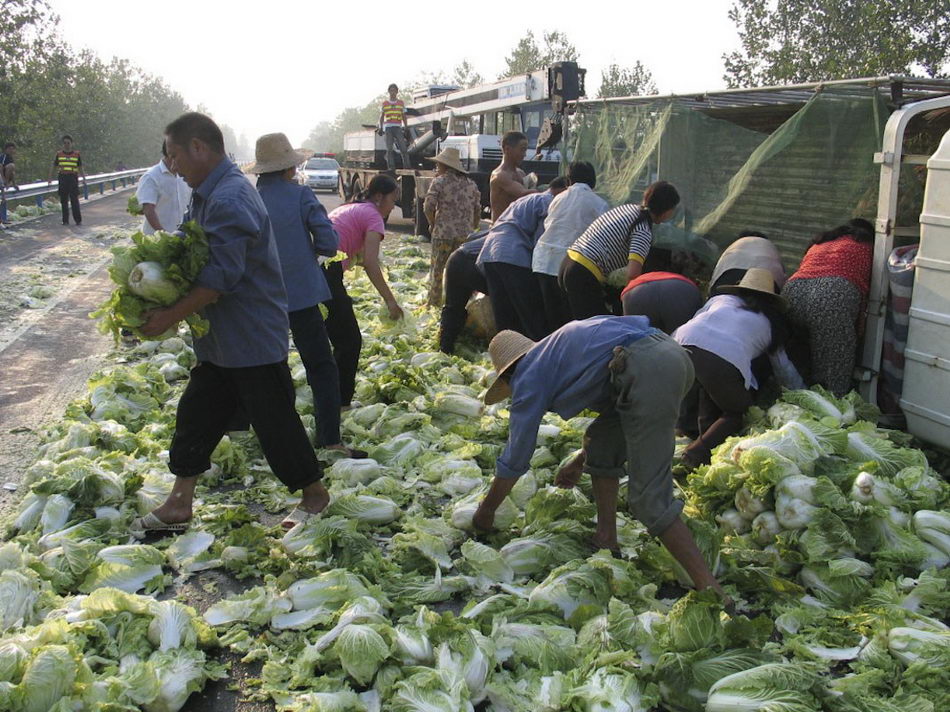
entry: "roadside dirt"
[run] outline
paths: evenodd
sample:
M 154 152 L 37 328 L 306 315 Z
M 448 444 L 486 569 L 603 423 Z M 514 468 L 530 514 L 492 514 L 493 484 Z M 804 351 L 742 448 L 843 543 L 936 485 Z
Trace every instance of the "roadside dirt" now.
M 83 205 L 84 222 L 81 227 L 62 225 L 58 214 L 47 215 L 0 232 L 0 374 L 0 485 L 20 485 L 23 472 L 34 461 L 39 431 L 45 423 L 60 417 L 66 404 L 82 393 L 89 376 L 100 366 L 112 347 L 112 340 L 98 333 L 89 315 L 109 292 L 109 280 L 104 265 L 109 257 L 109 248 L 140 224 L 140 218 L 131 217 L 125 210 L 128 192 L 120 192 Z M 0 517 L 8 513 L 23 491 L 0 490 Z

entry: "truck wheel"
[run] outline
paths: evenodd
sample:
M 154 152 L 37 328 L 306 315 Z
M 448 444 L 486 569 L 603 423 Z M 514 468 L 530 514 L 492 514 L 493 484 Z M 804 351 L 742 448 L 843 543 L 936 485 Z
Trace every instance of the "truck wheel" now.
M 416 198 L 414 205 L 414 234 L 421 237 L 427 242 L 431 241 L 431 237 L 429 224 L 424 212 L 423 205 L 424 202 L 422 198 Z

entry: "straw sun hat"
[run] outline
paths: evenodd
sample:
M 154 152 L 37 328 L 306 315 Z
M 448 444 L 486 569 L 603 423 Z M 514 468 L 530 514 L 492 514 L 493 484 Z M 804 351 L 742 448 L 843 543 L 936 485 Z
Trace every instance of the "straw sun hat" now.
M 245 172 L 256 174 L 270 173 L 285 170 L 300 164 L 312 156 L 314 152 L 304 149 L 294 149 L 284 133 L 272 133 L 263 135 L 257 139 L 255 150 L 255 162 L 246 168 Z
M 496 403 L 510 395 L 510 387 L 506 380 L 502 378 L 536 343 L 536 342 L 517 332 L 510 330 L 503 330 L 492 339 L 489 345 L 489 353 L 497 375 L 495 380 L 487 390 L 484 397 L 485 403 L 490 405 Z
M 463 174 L 467 174 L 461 163 L 459 150 L 455 148 L 445 148 L 437 155 L 428 159 L 433 162 L 442 164 Z
M 777 304 L 781 305 L 785 303 L 780 295 L 775 292 L 774 278 L 770 270 L 762 268 L 750 268 L 737 285 L 731 285 L 720 287 L 718 291 L 722 293 L 728 293 L 741 295 L 748 292 L 760 293 L 770 298 Z

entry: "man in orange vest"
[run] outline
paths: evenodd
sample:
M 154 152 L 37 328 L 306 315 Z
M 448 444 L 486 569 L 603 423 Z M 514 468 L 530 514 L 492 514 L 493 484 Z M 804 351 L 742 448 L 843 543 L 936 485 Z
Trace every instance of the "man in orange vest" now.
M 51 184 L 53 170 L 57 170 L 58 178 L 58 190 L 62 211 L 62 220 L 64 225 L 69 225 L 69 208 L 71 203 L 73 217 L 76 225 L 81 225 L 82 219 L 79 200 L 79 179 L 81 175 L 85 187 L 86 180 L 79 151 L 73 149 L 72 137 L 68 135 L 63 135 L 63 150 L 58 152 L 54 158 L 48 177 L 48 184 Z
M 407 146 L 405 133 L 408 129 L 405 105 L 403 101 L 398 98 L 398 86 L 394 83 L 388 86 L 389 99 L 383 101 L 379 121 L 378 133 L 385 136 L 387 169 L 391 171 L 395 171 L 395 154 L 393 149 L 394 143 L 399 149 L 402 159 L 402 168 L 407 169 L 411 168 Z

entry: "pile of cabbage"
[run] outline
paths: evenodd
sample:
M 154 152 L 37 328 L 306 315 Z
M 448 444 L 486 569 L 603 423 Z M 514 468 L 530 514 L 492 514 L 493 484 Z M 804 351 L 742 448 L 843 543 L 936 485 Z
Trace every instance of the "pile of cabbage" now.
M 874 428 L 874 411 L 855 396 L 837 400 L 820 391 L 791 391 L 766 412 L 753 409 L 746 432 L 717 448 L 712 464 L 691 474 L 682 491 L 690 529 L 740 611 L 730 617 L 713 593 L 691 591 L 684 570 L 620 507 L 620 557 L 590 550 L 595 513 L 588 476 L 572 491 L 552 486 L 556 468 L 578 448 L 590 414 L 565 421 L 549 413 L 541 426 L 532 466 L 497 512 L 497 533 L 475 538 L 470 521 L 508 434 L 506 403 L 485 408 L 479 397 L 493 374 L 482 350 L 464 342 L 457 357 L 435 352 L 436 315 L 425 308 L 426 249 L 406 240 L 386 247 L 390 282 L 411 315 L 398 323 L 379 315 L 378 298 L 362 274 L 350 283 L 365 336 L 357 405 L 343 419 L 344 441 L 370 452 L 369 460 L 331 459 L 325 475 L 333 500 L 323 516 L 284 532 L 276 523 L 297 500 L 271 475 L 253 435 L 232 433 L 215 450 L 212 469 L 201 477 L 193 526 L 184 534 L 137 541 L 128 536 L 129 521 L 164 502 L 173 481 L 166 464 L 176 401 L 193 358 L 186 334 L 125 349 L 49 431 L 0 552 L 0 710 L 97 709 L 105 696 L 116 710 L 177 710 L 210 679 L 238 685 L 246 698 L 271 702 L 280 711 L 508 712 L 702 710 L 938 711 L 950 708 L 950 613 L 948 485 L 903 434 Z M 201 616 L 172 599 L 189 579 L 209 589 L 224 578 L 243 591 L 201 605 Z M 298 358 L 291 354 L 298 409 L 310 434 L 315 430 L 312 397 Z M 225 670 L 216 644 L 255 668 L 250 678 Z
M 98 327 L 103 334 L 112 334 L 117 341 L 124 330 L 143 338 L 139 329 L 145 322 L 145 315 L 149 310 L 171 305 L 187 293 L 208 259 L 209 249 L 204 231 L 193 221 L 181 226 L 181 236 L 160 231 L 147 235 L 138 231 L 131 238 L 132 245 L 119 245 L 112 248 L 113 261 L 109 268 L 110 278 L 117 285 L 110 296 L 91 316 L 100 320 Z M 197 336 L 207 333 L 208 321 L 196 314 L 188 316 L 187 322 Z M 173 328 L 164 337 L 172 337 L 178 330 Z

